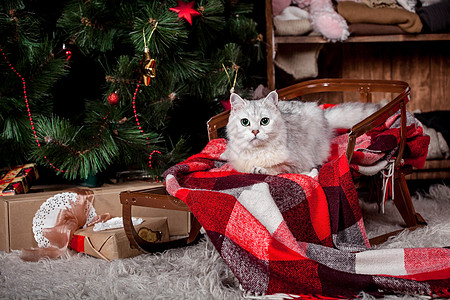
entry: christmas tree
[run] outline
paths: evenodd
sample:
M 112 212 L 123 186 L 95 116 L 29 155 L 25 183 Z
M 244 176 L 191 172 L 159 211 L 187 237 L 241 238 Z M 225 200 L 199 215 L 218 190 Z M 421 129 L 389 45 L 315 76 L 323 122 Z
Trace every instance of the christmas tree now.
M 219 101 L 228 99 L 230 91 L 235 90 L 244 93 L 264 82 L 264 69 L 262 31 L 255 19 L 263 15 L 252 1 L 225 0 L 167 1 L 85 0 L 57 1 L 10 0 L 0 3 L 0 46 L 2 54 L 0 65 L 0 121 L 0 167 L 33 161 L 70 180 L 81 179 L 103 172 L 131 169 L 142 169 L 157 177 L 167 168 L 201 149 L 207 142 L 205 122 L 223 109 Z

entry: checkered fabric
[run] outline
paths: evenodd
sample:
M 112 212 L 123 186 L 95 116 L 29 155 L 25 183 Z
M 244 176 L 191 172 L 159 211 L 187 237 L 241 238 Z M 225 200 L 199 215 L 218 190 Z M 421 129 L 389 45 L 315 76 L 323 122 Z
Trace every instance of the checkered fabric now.
M 394 159 L 399 147 L 400 141 L 401 116 L 399 112 L 389 118 L 381 125 L 360 136 L 356 140 L 356 145 L 350 165 L 351 170 L 355 173 L 370 176 L 376 174 L 387 166 L 389 160 Z M 423 128 L 418 120 L 412 116 L 408 111 L 406 114 L 406 145 L 403 156 L 404 163 L 420 169 L 424 166 L 430 140 L 429 136 L 424 135 Z M 344 130 L 338 130 L 339 134 L 332 140 L 332 152 L 329 160 L 337 159 L 344 154 L 347 148 L 348 133 Z
M 375 250 L 370 248 L 348 162 L 343 154 L 323 165 L 317 178 L 296 174 L 282 174 L 275 176 L 256 174 L 244 174 L 235 171 L 221 156 L 226 147 L 226 139 L 216 139 L 209 142 L 202 152 L 167 170 L 164 175 L 168 192 L 186 203 L 204 228 L 215 247 L 235 275 L 246 292 L 258 294 L 271 294 L 284 293 L 300 295 L 319 295 L 323 297 L 354 297 L 362 290 L 377 295 L 396 292 L 431 295 L 450 296 L 450 249 L 440 248 L 397 249 Z

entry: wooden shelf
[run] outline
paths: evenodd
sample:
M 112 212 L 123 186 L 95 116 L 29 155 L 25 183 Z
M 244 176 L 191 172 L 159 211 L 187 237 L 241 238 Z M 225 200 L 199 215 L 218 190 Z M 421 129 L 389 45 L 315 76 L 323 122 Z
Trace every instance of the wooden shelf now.
M 361 43 L 394 42 L 419 42 L 442 41 L 450 41 L 450 33 L 434 33 L 432 34 L 407 34 L 385 35 L 359 36 L 352 36 L 347 39 L 342 43 Z M 274 36 L 274 40 L 275 44 L 313 44 L 330 43 L 320 36 Z

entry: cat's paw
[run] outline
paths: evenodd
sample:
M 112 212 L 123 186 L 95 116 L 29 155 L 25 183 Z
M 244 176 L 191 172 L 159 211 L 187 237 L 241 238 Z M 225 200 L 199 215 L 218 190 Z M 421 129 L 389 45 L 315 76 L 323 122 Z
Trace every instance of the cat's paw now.
M 251 171 L 251 173 L 256 174 L 268 174 L 268 170 L 262 167 L 253 167 Z
M 314 169 L 310 169 L 312 170 L 308 172 L 302 172 L 301 174 L 309 176 L 310 177 L 314 177 L 312 178 L 316 177 L 319 173 L 317 168 L 312 168 Z

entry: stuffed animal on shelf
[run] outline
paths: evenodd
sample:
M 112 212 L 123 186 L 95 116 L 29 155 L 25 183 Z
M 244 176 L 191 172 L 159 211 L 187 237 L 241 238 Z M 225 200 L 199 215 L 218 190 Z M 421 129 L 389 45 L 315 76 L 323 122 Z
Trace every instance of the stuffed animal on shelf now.
M 293 0 L 292 4 L 296 5 L 301 8 L 309 10 L 310 15 L 313 28 L 327 39 L 334 42 L 337 41 L 342 41 L 347 39 L 349 35 L 348 26 L 344 18 L 336 12 L 333 6 L 332 0 Z M 280 13 L 285 8 L 291 4 L 291 0 L 273 0 L 272 2 L 273 12 L 274 16 Z

